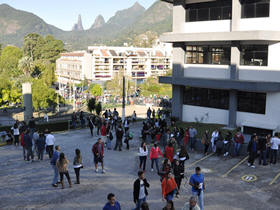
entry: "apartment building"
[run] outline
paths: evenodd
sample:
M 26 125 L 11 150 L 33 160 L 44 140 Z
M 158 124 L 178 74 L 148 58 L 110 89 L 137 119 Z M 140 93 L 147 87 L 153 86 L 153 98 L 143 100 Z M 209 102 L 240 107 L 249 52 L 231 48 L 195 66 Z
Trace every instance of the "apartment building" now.
M 161 46 L 150 48 L 118 47 L 89 46 L 87 51 L 83 51 L 66 53 L 62 53 L 60 58 L 56 61 L 56 74 L 57 74 L 59 83 L 63 84 L 74 83 L 79 83 L 83 80 L 86 79 L 92 82 L 104 82 L 113 79 L 116 75 L 122 76 L 124 75 L 130 79 L 140 83 L 149 77 L 154 77 L 166 75 L 167 71 L 171 69 L 172 65 L 171 55 L 172 51 L 172 48 L 166 48 Z
M 280 51 L 280 0 L 163 0 L 173 4 L 173 32 L 164 34 L 160 37 L 161 41 L 173 44 L 173 77 L 160 77 L 160 83 L 172 84 L 173 90 L 172 112 L 174 116 L 184 121 L 192 122 L 196 121 L 221 124 L 231 127 L 241 126 L 248 133 L 255 131 L 262 132 L 280 131 L 280 61 L 279 57 Z

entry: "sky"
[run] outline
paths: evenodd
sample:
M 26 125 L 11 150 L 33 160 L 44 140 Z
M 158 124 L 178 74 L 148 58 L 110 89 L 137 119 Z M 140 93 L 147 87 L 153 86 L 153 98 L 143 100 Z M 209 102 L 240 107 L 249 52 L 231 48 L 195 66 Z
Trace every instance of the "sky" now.
M 96 17 L 100 14 L 104 17 L 106 21 L 111 17 L 119 10 L 125 9 L 132 6 L 137 0 L 0 0 L 0 4 L 5 3 L 17 9 L 22 10 L 33 13 L 41 18 L 46 22 L 64 30 L 71 30 L 73 26 L 78 20 L 78 15 L 81 14 L 84 28 L 87 29 L 93 24 Z M 150 7 L 156 0 L 138 0 L 139 3 L 146 8 Z

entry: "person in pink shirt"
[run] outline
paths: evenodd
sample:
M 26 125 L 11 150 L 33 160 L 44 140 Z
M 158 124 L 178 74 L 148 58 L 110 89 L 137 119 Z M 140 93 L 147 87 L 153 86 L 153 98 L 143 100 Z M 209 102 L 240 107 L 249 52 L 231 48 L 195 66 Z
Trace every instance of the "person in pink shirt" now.
M 151 171 L 153 171 L 153 166 L 155 161 L 156 165 L 157 171 L 159 174 L 159 168 L 158 164 L 159 154 L 162 158 L 163 156 L 163 155 L 160 149 L 157 145 L 158 144 L 154 144 L 154 145 L 151 149 L 150 153 L 151 167 Z

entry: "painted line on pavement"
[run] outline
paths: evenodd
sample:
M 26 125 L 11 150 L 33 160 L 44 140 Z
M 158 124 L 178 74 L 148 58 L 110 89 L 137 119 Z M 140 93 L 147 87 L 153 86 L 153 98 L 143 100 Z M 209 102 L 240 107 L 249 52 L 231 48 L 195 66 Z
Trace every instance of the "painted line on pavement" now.
M 269 184 L 270 185 L 274 184 L 275 181 L 280 177 L 280 173 L 279 172 Z
M 228 176 L 231 172 L 243 163 L 250 157 L 248 156 L 244 158 L 244 159 L 239 162 L 228 171 L 223 175 L 221 176 L 224 178 Z
M 208 155 L 203 157 L 203 158 L 200 159 L 192 163 L 188 166 L 188 168 L 193 166 L 200 162 L 201 161 L 202 161 L 210 157 L 216 153 L 212 153 Z

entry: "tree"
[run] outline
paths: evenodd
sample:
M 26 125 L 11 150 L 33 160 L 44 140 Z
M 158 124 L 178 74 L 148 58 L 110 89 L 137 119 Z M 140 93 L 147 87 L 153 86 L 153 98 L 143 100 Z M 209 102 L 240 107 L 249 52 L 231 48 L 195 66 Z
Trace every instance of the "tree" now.
M 18 77 L 21 73 L 21 72 L 18 67 L 19 60 L 21 59 L 23 54 L 21 50 L 17 47 L 13 46 L 8 46 L 3 49 L 3 50 L 0 57 L 0 72 L 2 72 L 8 76 L 11 77 Z
M 20 88 L 19 88 L 11 81 L 10 81 L 4 77 L 5 76 L 0 75 L 0 107 L 7 107 L 11 105 L 21 104 L 22 96 Z
M 40 54 L 39 49 L 40 48 L 42 47 L 43 43 L 44 42 L 43 37 L 38 34 L 34 33 L 33 33 L 26 35 L 24 38 L 24 44 L 23 48 L 24 52 L 24 55 L 30 57 L 34 60 L 38 59 L 40 58 L 38 58 Z
M 148 97 L 151 95 L 163 96 L 167 96 L 172 97 L 172 89 L 171 85 L 163 84 L 161 84 L 159 83 L 157 78 L 148 78 L 144 83 L 140 85 L 141 93 L 143 95 L 147 97 Z
M 102 106 L 101 102 L 98 102 L 96 106 L 96 114 L 99 116 L 102 110 Z
M 32 73 L 34 69 L 34 65 L 32 57 L 25 56 L 24 58 L 23 56 L 23 58 L 19 60 L 19 64 L 18 65 L 19 69 L 23 72 L 24 76 L 28 79 L 30 79 Z
M 88 110 L 92 113 L 96 108 L 96 99 L 94 98 L 90 98 L 87 104 Z
M 90 93 L 94 96 L 102 96 L 103 92 L 103 91 L 102 87 L 98 84 L 96 84 L 91 87 L 90 88 Z

